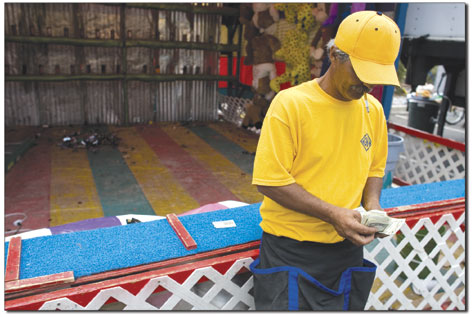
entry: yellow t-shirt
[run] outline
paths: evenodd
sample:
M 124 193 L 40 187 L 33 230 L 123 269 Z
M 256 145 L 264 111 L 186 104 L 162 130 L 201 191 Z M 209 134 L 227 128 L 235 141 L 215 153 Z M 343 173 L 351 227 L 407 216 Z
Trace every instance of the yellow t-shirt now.
M 363 190 L 368 177 L 383 177 L 387 155 L 387 128 L 383 108 L 377 99 L 368 94 L 369 113 L 367 112 L 364 98 L 357 100 L 346 102 L 335 99 L 322 90 L 315 79 L 280 92 L 274 97 L 264 120 L 254 162 L 253 185 L 282 186 L 297 183 L 310 193 L 324 201 L 342 207 L 353 209 L 360 206 Z M 335 243 L 344 240 L 337 233 L 332 225 L 319 219 L 286 208 L 265 196 L 260 209 L 262 218 L 261 227 L 265 232 L 279 236 L 284 236 L 301 241 L 311 241 L 323 243 Z

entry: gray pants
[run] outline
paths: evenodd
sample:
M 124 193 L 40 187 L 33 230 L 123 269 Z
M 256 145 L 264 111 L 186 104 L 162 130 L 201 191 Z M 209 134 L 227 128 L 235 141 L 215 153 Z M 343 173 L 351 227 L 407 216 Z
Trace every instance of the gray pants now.
M 352 310 L 363 310 L 373 283 L 376 269 L 375 265 L 363 259 L 363 247 L 359 247 L 346 240 L 342 242 L 333 244 L 325 244 L 305 241 L 301 242 L 285 237 L 277 237 L 264 232 L 261 243 L 259 258 L 251 264 L 254 280 L 254 297 L 257 310 L 324 310 L 329 311 Z

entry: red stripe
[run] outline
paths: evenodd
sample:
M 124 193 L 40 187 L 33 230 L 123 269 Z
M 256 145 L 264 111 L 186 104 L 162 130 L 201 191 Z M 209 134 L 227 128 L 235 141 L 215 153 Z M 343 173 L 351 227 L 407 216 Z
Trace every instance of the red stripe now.
M 55 145 L 50 145 L 46 138 L 37 140 L 39 144 L 29 149 L 5 176 L 5 214 L 21 213 L 27 216 L 20 229 L 33 230 L 49 227 L 50 205 L 51 164 L 51 151 L 50 147 Z M 5 230 L 15 230 L 16 228 L 12 223 L 16 220 L 25 218 L 23 215 L 16 215 L 5 218 Z
M 460 198 L 451 199 L 447 200 L 430 202 L 410 205 L 387 208 L 385 210 L 388 214 L 393 215 L 417 211 L 426 211 L 436 209 L 443 207 L 456 206 L 465 205 L 465 196 Z
M 173 229 L 187 250 L 197 249 L 197 245 L 196 243 L 189 233 L 175 214 L 168 214 L 167 213 L 166 218 Z
M 137 128 L 137 130 L 156 154 L 160 161 L 170 170 L 174 177 L 193 198 L 201 205 L 203 205 L 228 200 L 232 200 L 241 201 L 229 190 L 208 170 L 198 161 L 191 156 L 176 143 L 161 129 L 157 126 L 143 126 Z
M 439 136 L 422 131 L 415 129 L 398 125 L 393 123 L 388 123 L 388 127 L 408 134 L 416 137 L 424 139 L 455 149 L 465 152 L 465 144 L 449 139 L 443 138 Z
M 397 177 L 393 177 L 393 183 L 395 183 L 397 185 L 402 186 L 406 186 L 411 185 L 411 184 Z
M 19 279 L 20 266 L 21 248 L 21 237 L 15 237 L 10 240 L 8 249 L 7 262 L 6 267 L 5 282 L 13 281 Z

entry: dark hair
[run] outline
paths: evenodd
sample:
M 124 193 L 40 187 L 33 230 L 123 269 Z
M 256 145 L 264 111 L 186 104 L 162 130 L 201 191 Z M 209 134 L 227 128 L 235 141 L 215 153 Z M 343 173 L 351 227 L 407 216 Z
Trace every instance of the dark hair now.
M 330 53 L 330 49 L 333 47 L 335 47 L 335 53 L 337 57 L 340 61 L 345 61 L 349 59 L 349 55 L 346 53 L 340 50 L 335 44 L 335 40 L 333 39 L 332 39 L 327 43 L 326 47 L 328 56 Z

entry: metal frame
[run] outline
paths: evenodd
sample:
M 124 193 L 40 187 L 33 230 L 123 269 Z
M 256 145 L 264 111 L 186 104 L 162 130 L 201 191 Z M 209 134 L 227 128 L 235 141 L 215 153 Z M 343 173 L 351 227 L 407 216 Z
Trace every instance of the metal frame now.
M 130 81 L 167 82 L 178 81 L 197 81 L 201 82 L 218 81 L 227 81 L 230 86 L 238 82 L 239 70 L 236 77 L 231 73 L 227 76 L 212 75 L 207 73 L 201 74 L 192 74 L 188 72 L 184 74 L 127 74 L 127 48 L 144 47 L 154 49 L 171 49 L 200 50 L 230 53 L 237 51 L 240 56 L 240 41 L 238 45 L 231 44 L 225 45 L 213 43 L 175 41 L 145 40 L 132 40 L 127 38 L 127 33 L 125 29 L 125 11 L 129 8 L 138 8 L 165 11 L 179 11 L 192 15 L 196 14 L 228 16 L 239 17 L 239 10 L 231 7 L 225 7 L 221 4 L 192 4 L 182 3 L 178 4 L 155 3 L 131 3 L 109 4 L 105 3 L 106 6 L 120 6 L 120 26 L 119 39 L 94 39 L 39 36 L 41 37 L 9 35 L 5 38 L 6 43 L 18 43 L 42 45 L 68 45 L 80 47 L 101 47 L 120 48 L 122 57 L 120 74 L 94 74 L 66 75 L 62 74 L 52 75 L 5 75 L 5 82 L 34 82 L 34 86 L 39 82 L 81 81 L 81 85 L 86 81 L 121 81 L 123 118 L 121 123 L 125 125 L 130 124 L 128 98 L 128 86 Z

